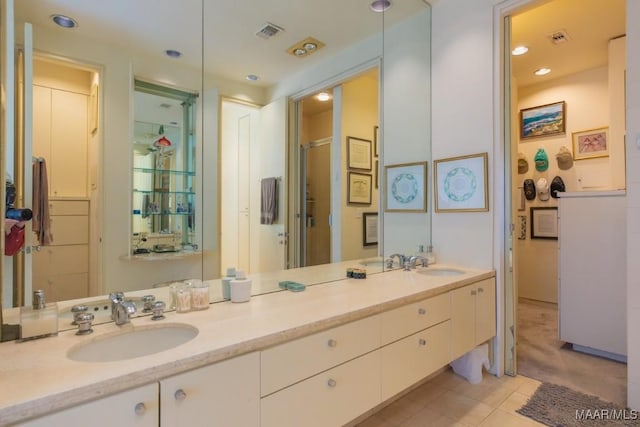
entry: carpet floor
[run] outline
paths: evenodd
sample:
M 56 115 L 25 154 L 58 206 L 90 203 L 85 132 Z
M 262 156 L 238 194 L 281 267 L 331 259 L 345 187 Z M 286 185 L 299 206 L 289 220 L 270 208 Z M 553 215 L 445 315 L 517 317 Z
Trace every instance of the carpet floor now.
M 557 305 L 522 299 L 518 303 L 517 318 L 517 369 L 519 374 L 541 381 L 562 385 L 583 393 L 596 396 L 606 401 L 622 406 L 626 406 L 627 368 L 626 364 L 595 356 L 573 351 L 570 345 L 558 340 L 557 322 L 558 316 Z

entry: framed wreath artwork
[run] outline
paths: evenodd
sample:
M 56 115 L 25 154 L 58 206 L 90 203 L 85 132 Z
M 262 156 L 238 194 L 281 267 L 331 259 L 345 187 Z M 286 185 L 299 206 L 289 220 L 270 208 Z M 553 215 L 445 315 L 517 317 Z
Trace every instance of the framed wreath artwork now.
M 487 175 L 488 153 L 482 153 L 443 159 L 434 161 L 436 194 L 435 201 L 435 212 L 471 212 L 488 211 L 488 192 Z
M 426 162 L 417 162 L 402 164 L 385 166 L 385 211 L 390 212 L 426 212 L 427 208 L 426 198 L 427 170 L 427 166 Z

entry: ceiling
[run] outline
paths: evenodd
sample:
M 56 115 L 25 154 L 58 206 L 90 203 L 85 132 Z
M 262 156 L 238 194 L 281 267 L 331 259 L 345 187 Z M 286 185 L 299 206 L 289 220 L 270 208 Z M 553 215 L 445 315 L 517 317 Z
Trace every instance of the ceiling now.
M 200 67 L 203 51 L 207 73 L 235 81 L 243 81 L 248 74 L 260 75 L 260 80 L 252 84 L 267 87 L 291 75 L 312 67 L 319 62 L 360 41 L 379 33 L 384 26 L 388 27 L 424 9 L 428 5 L 422 0 L 396 0 L 391 8 L 383 14 L 371 12 L 369 6 L 370 0 L 202 0 L 42 0 L 16 0 L 15 13 L 17 18 L 58 31 L 71 31 L 82 37 L 93 38 L 112 45 L 135 48 L 150 55 L 163 56 L 166 48 L 182 51 L 183 56 L 177 60 L 194 67 Z M 294 44 L 311 36 L 327 45 L 315 53 L 302 59 L 285 52 Z M 55 13 L 67 15 L 78 21 L 79 26 L 71 30 L 58 28 L 51 22 L 50 16 Z M 267 40 L 257 37 L 256 32 L 267 22 L 283 28 L 282 32 Z
M 578 72 L 603 66 L 608 63 L 608 40 L 625 34 L 625 0 L 544 0 L 539 2 L 539 6 L 531 8 L 512 16 L 512 47 L 523 44 L 529 48 L 529 52 L 521 56 L 512 56 L 512 73 L 518 86 L 522 87 L 548 80 L 558 78 Z M 558 44 L 553 44 L 550 35 L 558 31 L 565 31 L 568 36 L 568 41 Z M 551 68 L 552 72 L 542 77 L 535 76 L 532 72 L 541 67 Z

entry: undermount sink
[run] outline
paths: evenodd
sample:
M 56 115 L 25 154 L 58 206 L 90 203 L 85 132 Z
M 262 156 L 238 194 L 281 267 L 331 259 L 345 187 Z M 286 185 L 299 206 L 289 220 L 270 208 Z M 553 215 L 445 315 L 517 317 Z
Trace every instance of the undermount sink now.
M 78 344 L 70 349 L 67 354 L 68 358 L 75 361 L 90 362 L 107 362 L 131 359 L 149 355 L 174 348 L 189 341 L 197 336 L 198 329 L 189 325 L 177 323 L 145 327 L 138 327 L 122 332 L 106 335 L 85 343 Z
M 416 270 L 418 273 L 427 275 L 440 276 L 454 276 L 458 275 L 465 274 L 465 271 L 457 269 L 451 268 L 433 268 L 430 267 L 422 269 Z

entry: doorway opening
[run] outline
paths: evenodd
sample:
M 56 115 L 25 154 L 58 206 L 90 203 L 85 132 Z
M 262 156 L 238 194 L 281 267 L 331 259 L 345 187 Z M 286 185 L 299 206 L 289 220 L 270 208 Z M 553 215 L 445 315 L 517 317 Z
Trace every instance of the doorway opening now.
M 295 207 L 297 222 L 296 253 L 294 257 L 300 267 L 352 260 L 358 260 L 370 269 L 377 269 L 374 260 L 382 250 L 377 236 L 379 204 L 379 167 L 377 130 L 379 125 L 379 84 L 378 66 L 354 76 L 350 76 L 337 84 L 317 91 L 297 101 L 297 162 L 295 166 L 299 184 L 298 202 Z M 355 148 L 361 149 L 361 159 L 356 158 Z M 370 226 L 365 227 L 365 219 Z M 362 186 L 361 194 L 357 193 Z
M 624 189 L 624 46 L 625 0 L 608 3 L 603 9 L 601 3 L 566 0 L 554 0 L 549 2 L 521 2 L 526 6 L 506 17 L 504 55 L 505 59 L 505 104 L 511 106 L 505 114 L 507 142 L 505 164 L 509 166 L 505 180 L 507 184 L 507 217 L 511 218 L 512 230 L 507 247 L 511 249 L 512 258 L 506 262 L 512 268 L 508 271 L 505 313 L 507 334 L 505 371 L 563 385 L 622 405 L 626 405 L 626 364 L 576 350 L 575 342 L 569 342 L 562 329 L 568 323 L 558 321 L 571 310 L 565 291 L 570 285 L 566 262 L 562 266 L 563 250 L 569 246 L 559 230 L 557 210 L 570 198 L 557 197 L 550 185 L 558 176 L 565 187 L 563 191 L 583 198 L 586 193 Z M 582 133 L 607 128 L 607 155 L 593 156 L 582 153 L 578 141 Z M 531 131 L 528 114 L 548 106 L 558 106 L 563 114 L 551 123 Z M 534 69 L 557 60 L 559 56 L 566 57 L 574 68 L 559 62 L 546 77 L 534 77 Z M 528 43 L 529 53 L 520 57 L 511 54 L 512 48 Z M 600 22 L 604 19 L 609 23 L 595 31 L 590 22 Z M 598 331 L 583 324 L 581 328 L 594 335 Z M 513 333 L 513 348 L 509 342 L 509 330 Z M 602 308 L 612 297 L 599 302 Z M 579 20 L 574 11 L 580 9 L 582 13 Z M 581 257 L 580 253 L 572 253 L 569 258 Z M 625 287 L 625 281 L 611 285 Z M 550 218 L 547 228 L 541 221 Z M 593 59 L 599 53 L 603 59 Z

